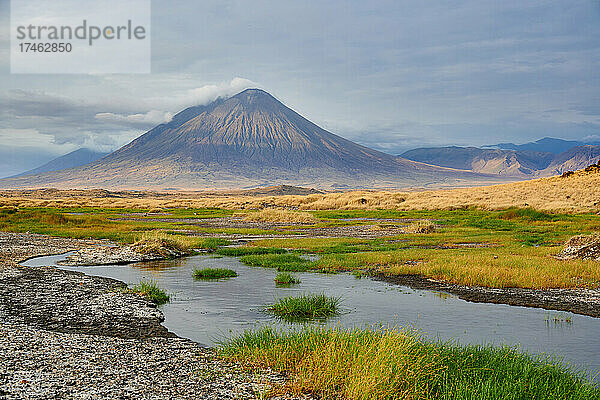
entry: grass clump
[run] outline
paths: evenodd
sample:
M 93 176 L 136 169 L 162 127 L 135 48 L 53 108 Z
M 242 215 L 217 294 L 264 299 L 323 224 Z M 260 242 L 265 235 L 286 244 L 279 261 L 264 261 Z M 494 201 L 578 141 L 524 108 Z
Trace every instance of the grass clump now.
M 131 291 L 145 297 L 157 305 L 161 305 L 166 303 L 170 301 L 170 297 L 164 290 L 160 288 L 156 282 L 151 280 L 149 281 L 142 281 L 132 287 Z
M 409 233 L 420 234 L 424 234 L 433 233 L 435 230 L 435 225 L 432 221 L 428 220 L 420 220 L 410 223 L 404 230 Z
M 212 237 L 210 238 L 206 238 L 202 240 L 198 243 L 197 247 L 200 248 L 213 251 L 217 250 L 219 247 L 223 246 L 227 246 L 231 244 L 232 243 L 228 240 L 221 238 L 216 238 Z
M 221 354 L 250 368 L 265 367 L 291 375 L 290 382 L 278 390 L 297 394 L 311 392 L 322 398 L 356 400 L 379 399 L 462 399 L 466 400 L 527 399 L 541 400 L 552 399 L 599 399 L 600 389 L 577 373 L 559 364 L 518 352 L 514 349 L 470 346 L 465 347 L 436 343 L 429 343 L 406 331 L 389 329 L 370 330 L 311 327 L 291 332 L 279 332 L 269 328 L 246 332 L 221 345 Z
M 288 252 L 284 249 L 279 248 L 259 247 L 253 247 L 248 246 L 244 247 L 234 247 L 220 248 L 215 252 L 220 255 L 238 257 L 248 255 L 275 254 L 282 254 Z
M 275 283 L 278 285 L 284 285 L 299 284 L 300 280 L 289 273 L 287 272 L 279 272 L 274 279 Z
M 359 270 L 353 270 L 351 273 L 354 277 L 358 279 L 362 279 L 367 273 L 365 271 Z
M 240 258 L 240 262 L 250 266 L 270 268 L 276 268 L 280 272 L 305 272 L 312 268 L 314 263 L 295 254 L 264 254 L 260 255 L 248 255 Z
M 290 321 L 297 321 L 323 319 L 339 314 L 339 307 L 341 300 L 337 297 L 329 297 L 324 294 L 304 294 L 297 297 L 288 297 L 279 299 L 277 302 L 267 307 L 266 310 L 283 319 Z
M 219 279 L 235 277 L 239 276 L 234 270 L 221 268 L 213 269 L 215 268 L 206 268 L 202 269 L 195 269 L 193 272 L 193 277 L 196 279 L 202 279 L 204 280 Z
M 508 220 L 517 219 L 521 219 L 531 221 L 554 221 L 559 219 L 559 217 L 545 212 L 539 211 L 533 208 L 521 208 L 511 207 L 505 211 L 500 214 L 500 218 Z
M 563 323 L 567 324 L 571 324 L 573 323 L 573 319 L 572 318 L 569 314 L 563 313 L 553 313 L 547 312 L 545 316 L 545 321 L 547 325 L 554 324 L 554 325 L 558 325 Z
M 189 253 L 191 247 L 190 238 L 182 236 L 171 235 L 163 231 L 157 230 L 155 231 L 144 232 L 132 246 L 133 249 L 142 254 L 150 254 L 159 255 L 167 258 L 184 255 Z
M 315 218 L 311 213 L 276 209 L 263 209 L 263 210 L 246 214 L 243 218 L 244 221 L 253 222 L 291 223 L 296 223 L 313 224 L 319 222 L 319 219 Z

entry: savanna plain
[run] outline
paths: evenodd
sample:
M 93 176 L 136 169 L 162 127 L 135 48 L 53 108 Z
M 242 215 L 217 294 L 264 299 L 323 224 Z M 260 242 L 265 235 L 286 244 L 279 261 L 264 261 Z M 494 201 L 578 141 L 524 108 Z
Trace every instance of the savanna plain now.
M 244 194 L 180 194 L 89 191 L 54 191 L 4 192 L 0 201 L 0 231 L 38 234 L 77 239 L 106 239 L 121 246 L 132 246 L 142 253 L 159 253 L 165 249 L 178 249 L 180 256 L 207 252 L 216 256 L 234 256 L 247 266 L 277 269 L 276 284 L 302 285 L 295 272 L 352 273 L 358 278 L 377 279 L 425 288 L 445 288 L 451 291 L 502 289 L 535 291 L 569 290 L 576 291 L 597 291 L 600 287 L 600 264 L 594 257 L 559 257 L 568 240 L 595 240 L 600 227 L 596 191 L 600 174 L 581 172 L 565 178 L 556 177 L 497 186 L 425 192 L 355 192 L 281 196 L 260 196 Z M 477 346 L 431 341 L 405 327 L 333 328 L 317 324 L 301 325 L 292 332 L 268 327 L 247 331 L 223 341 L 216 350 L 220 357 L 250 371 L 268 368 L 286 375 L 285 382 L 271 386 L 262 396 L 311 394 L 323 398 L 370 399 L 599 399 L 600 389 L 585 373 L 562 362 L 507 347 Z M 311 321 L 335 317 L 340 299 L 320 294 L 304 294 L 264 306 L 265 310 L 285 318 Z M 190 279 L 215 280 L 240 279 L 234 271 L 218 269 L 198 269 Z M 142 282 L 129 289 L 164 304 L 169 297 L 151 282 Z

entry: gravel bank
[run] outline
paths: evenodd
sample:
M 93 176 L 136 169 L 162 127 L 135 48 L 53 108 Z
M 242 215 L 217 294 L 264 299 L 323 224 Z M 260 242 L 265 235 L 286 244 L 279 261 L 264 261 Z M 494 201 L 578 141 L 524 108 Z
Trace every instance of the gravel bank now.
M 245 374 L 235 366 L 217 359 L 212 351 L 205 349 L 190 341 L 178 338 L 150 338 L 141 340 L 92 335 L 58 333 L 16 324 L 3 323 L 0 327 L 0 346 L 3 356 L 0 362 L 0 398 L 13 399 L 256 399 L 261 386 L 259 377 Z
M 76 266 L 109 265 L 118 265 L 146 261 L 151 261 L 165 259 L 165 255 L 157 254 L 144 254 L 137 251 L 132 246 L 114 245 L 108 245 L 106 246 L 96 246 L 77 250 L 71 254 L 64 260 L 59 262 L 60 265 Z M 173 251 L 167 256 L 171 258 L 183 257 L 186 253 Z
M 100 244 L 98 241 L 83 241 L 26 234 L 0 233 L 0 355 L 0 399 L 257 399 L 260 391 L 285 379 L 268 371 L 258 371 L 251 374 L 218 358 L 213 351 L 189 340 L 176 337 L 160 324 L 163 319 L 162 313 L 151 303 L 137 295 L 120 291 L 124 284 L 116 280 L 87 276 L 81 273 L 65 271 L 50 267 L 20 267 L 17 262 L 35 256 L 61 253 Z

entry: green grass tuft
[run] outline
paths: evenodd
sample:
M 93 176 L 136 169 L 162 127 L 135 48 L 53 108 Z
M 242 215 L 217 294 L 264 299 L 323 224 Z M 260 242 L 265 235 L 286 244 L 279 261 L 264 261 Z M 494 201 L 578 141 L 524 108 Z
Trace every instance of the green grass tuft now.
M 279 299 L 277 302 L 267 307 L 266 310 L 283 319 L 290 321 L 300 321 L 322 319 L 339 314 L 339 307 L 341 299 L 337 297 L 329 297 L 324 294 L 304 294 L 298 297 L 288 297 Z
M 205 268 L 203 269 L 195 269 L 193 272 L 193 277 L 196 279 L 201 279 L 205 280 L 229 278 L 238 276 L 237 272 L 230 269 L 226 269 L 220 268 L 216 269 L 210 268 Z
M 554 221 L 559 219 L 559 216 L 554 215 L 544 212 L 536 210 L 532 208 L 509 208 L 500 214 L 500 218 L 508 220 L 515 219 L 520 219 L 532 221 Z
M 164 304 L 170 301 L 170 296 L 163 290 L 158 286 L 156 282 L 151 280 L 149 281 L 142 281 L 132 287 L 131 291 L 147 298 L 154 303 L 158 305 Z
M 204 239 L 198 243 L 198 248 L 200 248 L 213 251 L 217 250 L 219 247 L 224 246 L 230 245 L 231 243 L 230 241 L 222 238 L 218 238 L 210 237 L 212 238 L 208 238 Z
M 289 273 L 285 272 L 279 272 L 274 279 L 275 283 L 279 285 L 284 285 L 299 284 L 300 280 Z
M 276 248 L 254 247 L 229 247 L 225 248 L 220 248 L 215 252 L 220 255 L 238 257 L 248 255 L 276 254 L 282 254 L 288 252 L 284 249 Z
M 429 343 L 411 333 L 392 329 L 370 330 L 310 327 L 290 332 L 278 331 L 268 328 L 246 332 L 222 344 L 220 348 L 221 354 L 251 368 L 268 368 L 290 375 L 290 383 L 281 389 L 294 393 L 315 393 L 319 398 L 364 400 L 371 399 L 421 399 L 464 400 L 528 399 L 535 400 L 591 400 L 600 398 L 600 387 L 588 380 L 579 372 L 545 358 L 531 356 L 508 347 L 472 346 L 465 347 L 441 343 Z
M 295 254 L 262 254 L 260 255 L 249 255 L 241 257 L 240 260 L 243 264 L 256 267 L 275 268 L 281 272 L 302 272 L 307 271 L 313 267 L 314 263 Z

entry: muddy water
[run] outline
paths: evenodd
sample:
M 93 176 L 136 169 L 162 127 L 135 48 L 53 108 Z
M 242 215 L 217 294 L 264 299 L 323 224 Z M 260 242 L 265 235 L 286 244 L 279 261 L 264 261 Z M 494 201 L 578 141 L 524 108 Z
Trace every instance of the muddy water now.
M 177 334 L 207 345 L 212 345 L 233 334 L 268 324 L 286 329 L 300 326 L 277 320 L 262 310 L 265 305 L 273 302 L 276 298 L 307 293 L 321 293 L 342 298 L 343 315 L 328 320 L 327 324 L 359 327 L 379 325 L 412 326 L 431 338 L 462 343 L 506 345 L 516 346 L 531 353 L 555 355 L 577 367 L 592 371 L 600 371 L 600 319 L 568 313 L 551 312 L 539 309 L 494 304 L 470 303 L 447 294 L 407 288 L 365 278 L 358 279 L 348 274 L 326 275 L 314 273 L 296 273 L 302 284 L 286 287 L 276 287 L 273 280 L 276 270 L 245 266 L 235 258 L 227 257 L 196 256 L 183 259 L 133 264 L 128 266 L 60 267 L 64 269 L 82 271 L 86 274 L 114 278 L 133 285 L 143 279 L 153 279 L 172 296 L 172 302 L 160 307 L 165 316 L 164 325 Z M 230 268 L 238 273 L 239 277 L 218 281 L 199 281 L 192 278 L 193 268 Z M 30 259 L 25 265 L 51 265 L 63 256 Z M 553 320 L 557 315 L 572 322 L 548 322 L 547 317 Z

